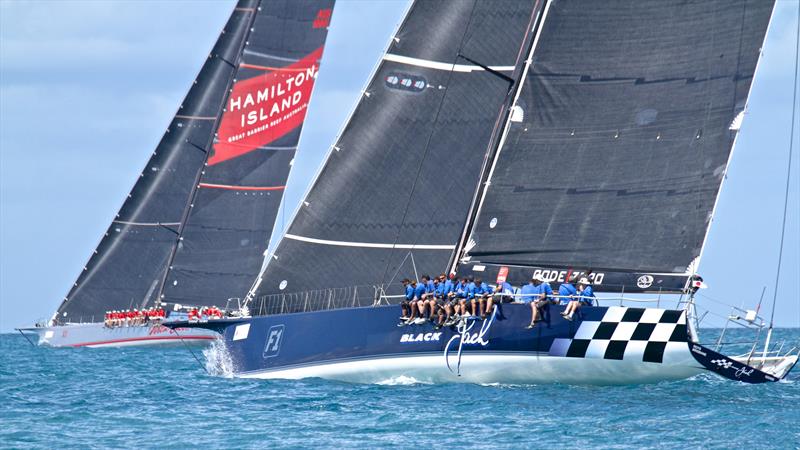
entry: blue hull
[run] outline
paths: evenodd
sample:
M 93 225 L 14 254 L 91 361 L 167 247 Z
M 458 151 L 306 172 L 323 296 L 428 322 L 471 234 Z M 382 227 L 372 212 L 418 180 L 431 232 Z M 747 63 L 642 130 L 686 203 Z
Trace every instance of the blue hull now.
M 483 319 L 471 319 L 457 326 L 435 330 L 431 323 L 397 327 L 400 310 L 398 306 L 354 308 L 258 317 L 220 322 L 212 326 L 224 336 L 237 377 L 294 378 L 319 377 L 359 382 L 382 382 L 403 377 L 422 382 L 463 381 L 485 383 L 540 383 L 551 382 L 601 384 L 643 383 L 690 377 L 704 370 L 689 351 L 686 317 L 684 311 L 617 307 L 587 307 L 582 309 L 582 317 L 570 322 L 559 316 L 564 307 L 551 306 L 549 317 L 532 329 L 525 329 L 531 318 L 530 307 L 523 304 L 503 304 L 494 316 Z

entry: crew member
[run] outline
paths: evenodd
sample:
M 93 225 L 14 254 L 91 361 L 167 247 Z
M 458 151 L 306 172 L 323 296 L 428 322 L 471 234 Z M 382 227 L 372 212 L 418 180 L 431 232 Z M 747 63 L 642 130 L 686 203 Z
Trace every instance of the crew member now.
M 558 294 L 561 305 L 567 305 L 573 300 L 575 295 L 577 295 L 577 291 L 574 285 L 568 280 L 567 280 L 559 286 Z
M 490 300 L 493 293 L 492 289 L 488 285 L 487 283 L 483 282 L 481 278 L 476 278 L 474 282 L 474 295 L 471 300 L 471 304 L 473 315 L 475 315 L 476 305 L 481 318 L 484 319 L 488 313 Z
M 560 313 L 568 320 L 573 320 L 573 314 L 583 306 L 593 306 L 595 299 L 595 297 L 591 283 L 586 277 L 580 279 L 578 286 L 578 299 L 570 301 L 564 312 Z
M 532 289 L 529 288 L 530 297 L 531 297 L 530 303 L 532 316 L 531 322 L 526 328 L 530 329 L 534 327 L 536 323 L 540 322 L 549 310 L 550 298 L 552 295 L 552 290 L 548 283 L 544 282 L 543 278 L 539 274 L 532 276 Z
M 414 324 L 421 324 L 427 322 L 426 313 L 426 306 L 428 302 L 425 298 L 425 294 L 427 293 L 427 284 L 422 280 L 416 283 L 414 287 L 414 302 L 416 305 L 419 315 L 419 317 L 414 320 Z

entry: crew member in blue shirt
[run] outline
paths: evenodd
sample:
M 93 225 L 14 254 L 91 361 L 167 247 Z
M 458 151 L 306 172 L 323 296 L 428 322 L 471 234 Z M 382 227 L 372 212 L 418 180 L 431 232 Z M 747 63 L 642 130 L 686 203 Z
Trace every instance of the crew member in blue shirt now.
M 428 302 L 425 298 L 425 295 L 427 291 L 427 283 L 423 280 L 419 281 L 421 282 L 417 282 L 414 288 L 414 301 L 417 307 L 419 313 L 419 317 L 415 319 L 414 324 L 420 324 L 427 322 L 426 315 L 426 306 Z
M 532 281 L 533 289 L 529 289 L 532 299 L 530 303 L 532 314 L 531 322 L 526 328 L 530 329 L 534 327 L 536 323 L 540 322 L 542 317 L 545 315 L 549 307 L 552 290 L 548 283 L 544 282 L 542 276 L 537 274 L 532 277 Z
M 421 317 L 433 321 L 436 313 L 436 303 L 435 294 L 436 288 L 434 283 L 429 275 L 423 275 L 419 283 L 422 287 L 424 291 L 418 300 L 422 300 L 421 313 Z M 425 309 L 429 310 L 429 314 L 425 314 Z
M 467 296 L 465 301 L 471 305 L 470 310 L 472 316 L 476 316 L 476 308 L 474 300 L 478 290 L 478 288 L 474 281 L 474 277 L 469 277 L 468 280 L 465 291 Z
M 402 326 L 406 324 L 414 314 L 413 315 L 414 308 L 413 304 L 414 294 L 414 287 L 411 281 L 407 278 L 402 280 L 405 292 L 405 299 L 401 302 L 402 316 L 398 325 L 398 326 Z
M 446 275 L 442 273 L 435 279 L 436 285 L 435 297 L 437 302 L 438 309 L 436 329 L 440 328 L 445 325 L 452 325 L 453 311 L 453 306 L 450 294 L 453 290 L 453 283 L 448 279 Z
M 424 287 L 425 291 L 423 295 L 423 299 L 433 298 L 435 293 L 435 283 L 431 279 L 429 275 L 422 275 L 420 282 Z
M 493 291 L 491 287 L 489 287 L 487 283 L 483 282 L 481 278 L 476 278 L 474 284 L 474 294 L 471 300 L 471 306 L 473 315 L 476 315 L 476 305 L 478 308 L 478 312 L 483 320 L 485 318 L 491 306 L 491 298 Z
M 578 299 L 570 301 L 565 311 L 561 313 L 567 320 L 573 320 L 574 313 L 583 306 L 592 306 L 594 302 L 595 298 L 591 284 L 591 282 L 585 277 L 578 282 Z
M 468 289 L 469 283 L 467 278 L 463 277 L 455 286 L 453 292 L 449 295 L 453 304 L 455 314 L 459 317 L 467 315 L 466 304 L 468 296 Z
M 505 303 L 513 301 L 514 289 L 512 285 L 506 281 L 502 281 L 497 283 L 495 290 L 495 293 L 502 294 L 501 301 Z
M 559 290 L 558 294 L 560 303 L 560 305 L 568 305 L 570 301 L 572 301 L 574 296 L 577 295 L 577 291 L 574 285 L 568 280 L 567 280 L 559 286 Z

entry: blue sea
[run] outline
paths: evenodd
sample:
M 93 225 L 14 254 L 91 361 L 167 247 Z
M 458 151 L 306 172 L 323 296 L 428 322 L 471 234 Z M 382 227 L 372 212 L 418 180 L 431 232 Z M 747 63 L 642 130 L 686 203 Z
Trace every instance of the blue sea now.
M 549 385 L 426 385 L 406 379 L 388 380 L 381 384 L 365 385 L 320 380 L 276 381 L 231 379 L 215 364 L 207 363 L 200 350 L 196 350 L 202 366 L 186 348 L 64 349 L 34 348 L 21 335 L 0 334 L 0 448 L 97 448 L 120 447 L 167 448 L 368 448 L 383 447 L 416 448 L 472 447 L 491 448 L 800 448 L 800 366 L 782 383 L 747 385 L 704 374 L 684 381 L 613 387 Z M 800 343 L 800 329 L 781 329 L 776 332 L 777 339 Z M 744 340 L 749 334 L 730 332 L 725 340 Z M 206 350 L 213 361 L 219 360 L 219 350 Z M 719 330 L 705 330 L 708 343 Z

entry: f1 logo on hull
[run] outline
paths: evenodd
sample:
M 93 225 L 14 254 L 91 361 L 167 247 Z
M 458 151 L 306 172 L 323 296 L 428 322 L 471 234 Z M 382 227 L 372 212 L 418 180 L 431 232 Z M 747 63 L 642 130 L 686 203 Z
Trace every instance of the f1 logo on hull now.
M 267 338 L 263 354 L 263 358 L 269 358 L 278 356 L 283 339 L 284 329 L 284 324 L 279 325 L 275 325 L 270 328 L 267 334 Z

